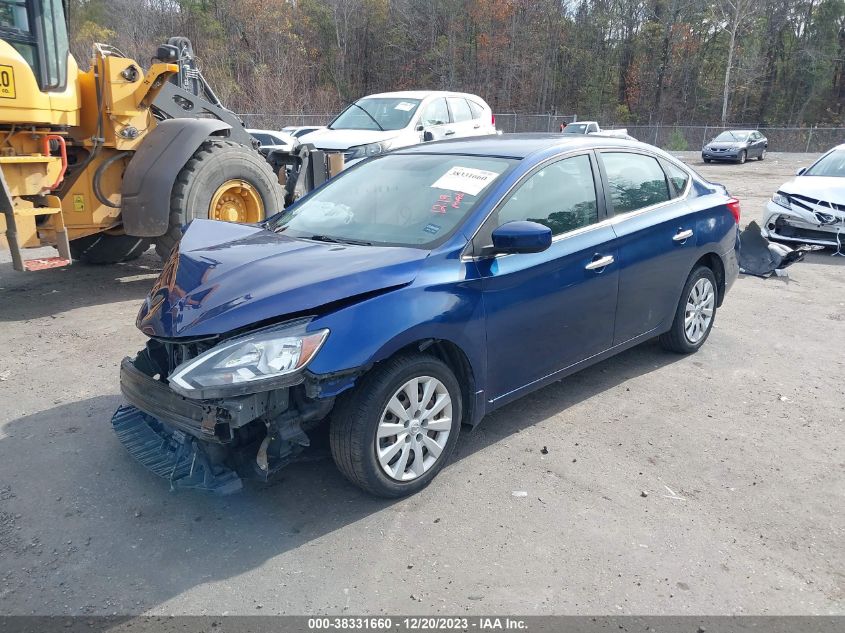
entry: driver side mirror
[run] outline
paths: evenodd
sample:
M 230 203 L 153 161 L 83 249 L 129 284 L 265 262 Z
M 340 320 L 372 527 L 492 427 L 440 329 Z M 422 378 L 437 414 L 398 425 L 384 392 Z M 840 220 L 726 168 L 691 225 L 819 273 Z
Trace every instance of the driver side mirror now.
M 424 127 L 422 124 L 418 124 L 415 129 L 417 132 L 421 132 L 424 131 Z
M 423 135 L 423 141 L 428 142 L 428 141 L 432 141 L 434 140 L 434 136 L 432 132 L 430 131 L 425 131 Z
M 535 222 L 527 221 L 511 221 L 500 226 L 492 232 L 493 254 L 503 254 L 536 253 L 543 252 L 551 246 L 552 240 L 552 232 L 550 228 Z

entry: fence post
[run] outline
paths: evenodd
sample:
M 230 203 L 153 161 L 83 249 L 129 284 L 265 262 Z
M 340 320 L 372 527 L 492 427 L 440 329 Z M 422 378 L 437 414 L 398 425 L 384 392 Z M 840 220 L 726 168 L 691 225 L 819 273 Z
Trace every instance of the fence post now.
M 701 144 L 702 148 L 704 147 L 706 142 L 707 142 L 707 134 L 708 126 L 709 125 L 705 124 Z
M 814 126 L 809 129 L 808 140 L 807 139 L 806 153 L 810 153 L 810 146 L 812 138 Z

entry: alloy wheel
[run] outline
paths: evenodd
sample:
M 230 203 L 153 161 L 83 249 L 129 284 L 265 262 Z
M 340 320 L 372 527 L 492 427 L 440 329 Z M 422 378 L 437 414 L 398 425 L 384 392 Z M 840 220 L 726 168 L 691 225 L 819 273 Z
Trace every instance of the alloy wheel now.
M 382 414 L 376 433 L 375 444 L 376 456 L 381 467 L 388 476 L 397 481 L 411 481 L 421 476 L 437 462 L 447 443 L 453 425 L 451 397 L 445 385 L 439 380 L 430 376 L 418 376 L 406 381 L 390 398 Z
M 693 286 L 688 297 L 685 310 L 684 332 L 687 339 L 692 345 L 698 343 L 708 331 L 713 318 L 715 302 L 715 288 L 709 279 L 701 277 Z

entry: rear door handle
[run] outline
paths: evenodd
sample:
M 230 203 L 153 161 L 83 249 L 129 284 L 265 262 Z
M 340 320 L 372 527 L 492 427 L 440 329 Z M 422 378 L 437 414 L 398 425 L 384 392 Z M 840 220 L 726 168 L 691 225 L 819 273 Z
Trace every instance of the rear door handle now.
M 446 132 L 445 130 L 444 136 L 450 136 L 455 134 L 455 131 L 453 130 L 447 130 Z
M 599 270 L 604 268 L 616 261 L 612 255 L 607 255 L 594 260 L 587 264 L 585 267 L 586 270 Z
M 695 234 L 692 229 L 686 229 L 688 230 L 683 230 L 674 235 L 672 239 L 677 242 L 684 242 Z

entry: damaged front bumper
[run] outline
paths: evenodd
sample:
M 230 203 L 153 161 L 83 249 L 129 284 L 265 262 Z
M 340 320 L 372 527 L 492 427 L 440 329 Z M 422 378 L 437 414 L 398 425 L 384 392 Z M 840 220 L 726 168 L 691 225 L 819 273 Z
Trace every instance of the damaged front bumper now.
M 134 359 L 126 358 L 121 363 L 120 379 L 121 389 L 130 405 L 118 409 L 112 420 L 113 429 L 129 453 L 155 474 L 168 479 L 172 488 L 193 488 L 221 494 L 235 492 L 241 488 L 241 478 L 265 480 L 297 457 L 310 444 L 305 430 L 326 417 L 333 406 L 334 398 L 309 399 L 304 385 L 220 400 L 192 400 L 177 394 L 141 359 L 143 353 Z
M 792 199 L 790 209 L 771 201 L 767 203 L 761 226 L 762 234 L 771 240 L 810 244 L 835 248 L 840 250 L 845 242 L 845 211 L 832 208 L 826 204 Z

